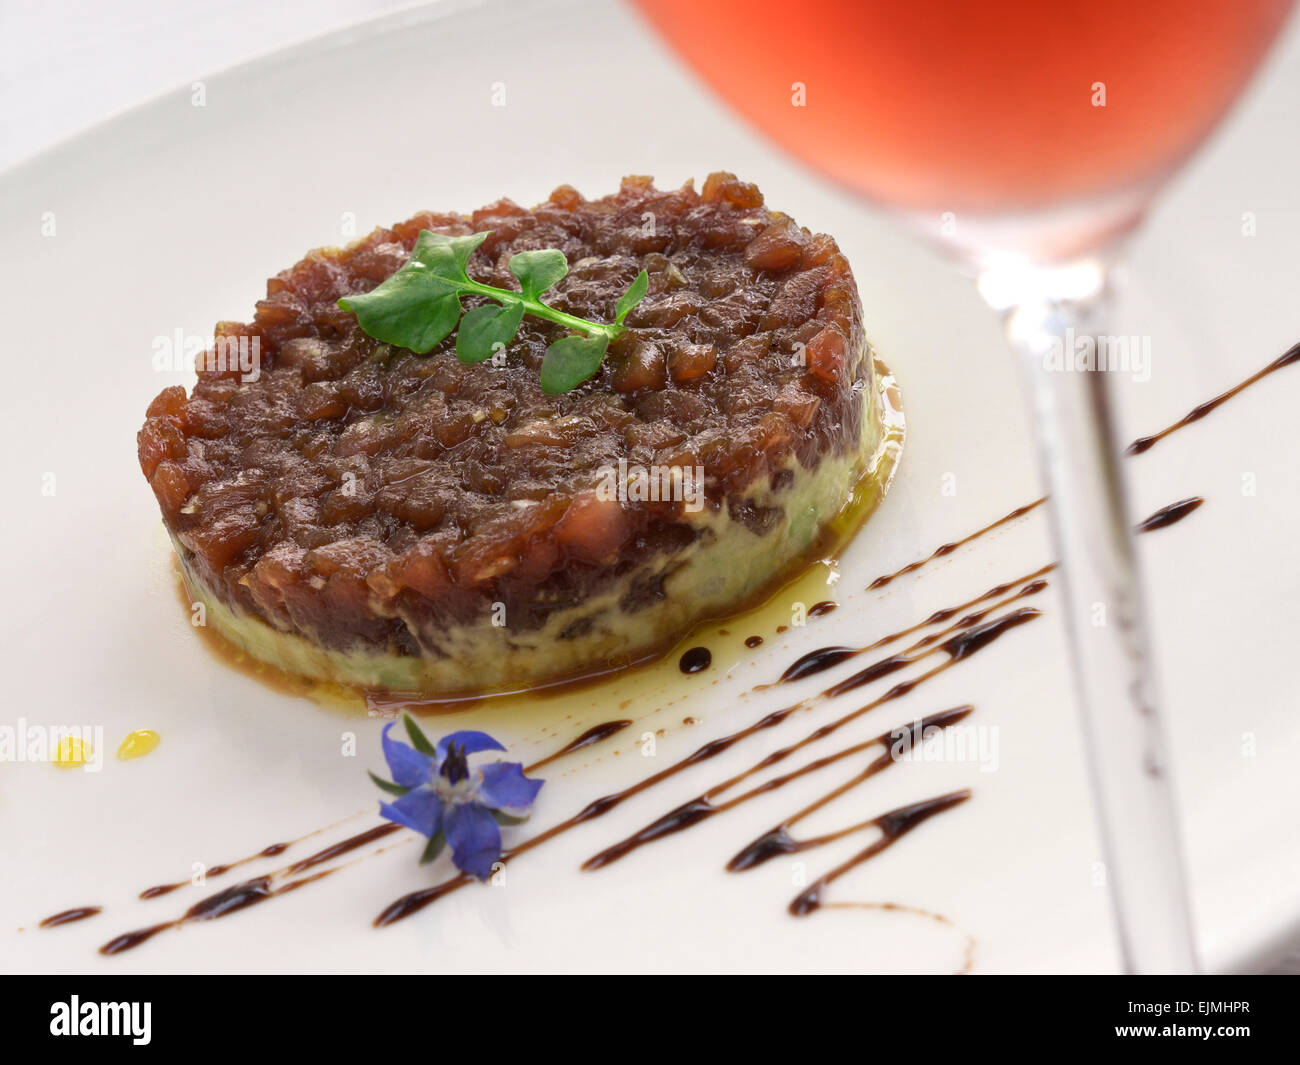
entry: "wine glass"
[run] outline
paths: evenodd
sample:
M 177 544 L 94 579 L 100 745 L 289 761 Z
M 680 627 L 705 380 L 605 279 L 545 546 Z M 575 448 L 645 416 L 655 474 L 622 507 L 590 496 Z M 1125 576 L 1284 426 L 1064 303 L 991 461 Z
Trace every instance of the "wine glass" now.
M 1136 228 L 1154 194 L 1205 138 L 1242 90 L 1290 12 L 1290 0 L 963 0 L 635 0 L 642 11 L 687 62 L 747 119 L 802 161 L 888 209 L 953 251 L 975 275 L 981 296 L 1003 317 L 1006 334 L 1029 376 L 1055 539 L 1064 567 L 1064 601 L 1090 771 L 1124 966 L 1133 972 L 1193 972 L 1197 967 L 1173 795 L 1160 723 L 1152 697 L 1132 536 L 1112 432 L 1105 351 L 1110 271 L 1126 236 Z M 1097 604 L 1104 604 L 1111 622 L 1093 624 Z

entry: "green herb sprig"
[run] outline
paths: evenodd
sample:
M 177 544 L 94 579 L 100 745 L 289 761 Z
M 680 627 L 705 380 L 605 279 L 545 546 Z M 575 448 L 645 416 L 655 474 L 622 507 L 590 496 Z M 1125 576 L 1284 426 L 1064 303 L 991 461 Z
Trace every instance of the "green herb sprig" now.
M 595 322 L 560 311 L 542 302 L 541 296 L 568 274 L 568 261 L 560 249 L 526 250 L 511 257 L 507 266 L 520 283 L 520 292 L 474 282 L 467 273 L 469 259 L 491 231 L 456 238 L 421 229 L 408 263 L 370 292 L 339 299 L 338 306 L 355 314 L 363 331 L 378 340 L 425 354 L 458 328 L 455 353 L 460 362 L 472 365 L 486 360 L 512 342 L 526 313 L 566 327 L 575 332 L 548 345 L 540 373 L 542 391 L 551 395 L 568 392 L 598 372 L 611 341 L 624 331 L 627 314 L 648 294 L 649 276 L 643 269 L 616 303 L 614 323 Z M 479 295 L 494 301 L 463 312 L 460 300 L 465 295 Z

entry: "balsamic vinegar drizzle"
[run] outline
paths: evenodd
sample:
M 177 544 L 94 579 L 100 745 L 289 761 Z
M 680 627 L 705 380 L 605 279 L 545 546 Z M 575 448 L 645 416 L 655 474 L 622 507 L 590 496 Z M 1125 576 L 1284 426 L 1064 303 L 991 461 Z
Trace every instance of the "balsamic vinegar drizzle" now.
M 1044 503 L 1048 497 L 1044 496 L 1028 504 L 1019 507 L 997 520 L 956 541 L 946 543 L 935 549 L 930 555 L 911 563 L 892 573 L 878 577 L 867 586 L 868 590 L 874 590 L 886 586 L 898 577 L 914 572 L 933 560 L 948 555 L 960 547 L 982 537 L 988 533 L 1029 513 Z
M 559 750 L 527 767 L 529 771 L 535 770 L 567 755 L 597 743 L 632 725 L 633 721 L 629 719 L 619 719 L 599 724 L 587 730 Z
M 711 817 L 779 788 L 790 782 L 875 746 L 883 746 L 885 751 L 848 783 L 838 787 L 789 819 L 784 825 L 788 826 L 895 763 L 890 751 L 891 742 L 909 731 L 917 743 L 929 728 L 943 728 L 964 718 L 974 710 L 972 706 L 962 706 L 895 729 L 816 760 L 788 773 L 771 779 L 722 803 L 713 803 L 713 798 L 728 785 L 721 785 L 681 805 L 627 839 L 607 849 L 584 863 L 583 869 L 597 869 L 614 861 L 646 843 L 683 830 Z M 803 849 L 829 842 L 874 823 L 870 822 L 789 849 Z M 727 867 L 735 871 L 752 866 L 774 855 L 774 851 L 761 858 L 733 868 L 736 859 Z
M 284 870 L 285 876 L 292 876 L 392 834 L 402 828 L 395 823 L 386 821 L 370 829 L 350 837 L 291 864 Z
M 233 861 L 213 866 L 205 872 L 205 876 L 217 877 L 235 868 L 264 857 L 273 857 L 282 853 L 295 843 L 316 834 L 312 833 L 293 841 L 271 844 L 255 854 Z M 175 882 L 156 885 L 140 892 L 138 898 L 149 899 L 165 895 L 192 884 L 191 879 Z
M 858 647 L 836 646 L 823 647 L 802 655 L 781 674 L 776 684 L 791 682 L 826 670 L 852 657 L 881 648 L 935 624 L 950 620 L 962 611 L 1005 594 L 1015 588 L 1042 576 L 1056 568 L 1056 563 L 1051 563 L 1030 573 L 993 587 L 981 595 L 956 606 L 937 611 L 924 620 L 902 630 L 885 635 L 869 644 Z M 759 685 L 755 690 L 766 690 L 774 684 Z
M 875 819 L 827 834 L 801 841 L 790 836 L 789 831 L 794 825 L 861 783 L 895 763 L 891 751 L 892 743 L 907 734 L 913 744 L 922 742 L 931 728 L 944 728 L 961 720 L 973 712 L 973 707 L 966 704 L 899 727 L 813 764 L 818 768 L 876 745 L 884 746 L 884 752 L 871 762 L 858 775 L 799 810 L 743 848 L 726 864 L 727 871 L 736 872 L 748 870 L 780 854 L 787 854 L 814 848 L 876 824 L 879 819 Z M 797 772 L 778 779 L 778 787 L 801 774 Z M 735 805 L 749 796 L 743 796 L 727 805 Z
M 535 770 L 581 749 L 599 742 L 633 724 L 629 718 L 599 724 L 581 734 L 562 748 L 529 766 L 529 770 Z M 287 873 L 291 875 L 386 835 L 388 831 L 375 834 L 376 829 L 370 829 L 287 867 Z M 295 840 L 273 844 L 252 855 L 230 862 L 214 866 L 206 871 L 207 878 L 219 876 L 233 869 L 261 858 L 277 856 L 295 844 L 324 830 L 319 830 Z M 165 895 L 192 884 L 190 879 L 149 887 L 138 895 L 143 900 Z M 397 826 L 386 823 L 390 832 Z
M 917 826 L 932 817 L 966 801 L 970 798 L 969 790 L 962 790 L 897 808 L 879 816 L 868 823 L 880 828 L 881 836 L 866 848 L 825 874 L 793 900 L 787 908 L 793 916 L 805 916 L 821 906 L 821 894 L 832 882 L 862 863 L 887 849 Z
M 1168 505 L 1158 510 L 1137 525 L 1136 529 L 1137 533 L 1145 533 L 1169 526 L 1180 521 L 1202 505 L 1205 500 L 1201 497 L 1191 497 Z
M 38 926 L 42 928 L 54 927 L 87 919 L 102 912 L 102 906 L 86 906 L 69 909 L 52 915 L 41 920 Z
M 179 918 L 153 925 L 120 935 L 100 948 L 100 954 L 110 955 L 134 948 L 164 931 L 192 921 L 215 919 L 322 879 L 345 866 L 340 864 L 304 877 L 300 874 L 397 832 L 402 826 L 384 820 L 379 824 L 315 852 L 282 868 L 237 884 L 199 900 Z M 602 741 L 632 724 L 631 720 L 621 719 L 596 725 L 582 733 L 559 750 L 526 767 L 526 771 L 531 771 L 571 753 Z M 279 855 L 293 843 L 274 844 L 255 855 L 211 869 L 206 875 L 216 875 L 260 857 Z M 146 899 L 169 893 L 192 882 L 183 881 L 148 889 L 139 895 Z M 65 915 L 56 915 L 45 920 L 52 924 Z M 322 829 L 299 838 L 305 839 L 318 834 Z M 275 882 L 298 876 L 276 886 Z M 101 912 L 99 907 L 89 908 L 94 913 Z
M 1043 576 L 1057 568 L 1058 563 L 1050 563 L 1030 573 L 991 588 L 983 594 L 957 606 L 939 610 L 923 621 L 859 647 L 837 645 L 819 648 L 802 655 L 781 674 L 776 683 L 789 683 L 828 669 L 854 656 L 877 649 L 929 626 L 951 618 L 961 611 L 998 596 L 1031 579 Z M 1135 527 L 1136 533 L 1143 533 L 1166 527 L 1180 521 L 1204 503 L 1203 497 L 1190 497 L 1162 507 Z M 1021 507 L 959 542 L 964 543 L 1025 513 L 1045 501 L 1041 499 L 1026 507 Z M 764 690 L 774 685 L 759 685 L 755 690 Z
M 1124 455 L 1137 455 L 1143 453 L 1168 436 L 1200 420 L 1238 394 L 1280 369 L 1300 361 L 1300 342 L 1298 342 L 1271 363 L 1227 391 L 1199 405 L 1181 419 L 1155 434 L 1138 438 L 1125 449 Z M 945 556 L 957 549 L 1032 511 L 1047 501 L 1045 496 L 1014 510 L 997 520 L 956 541 L 941 545 L 928 556 L 913 562 L 892 573 L 878 577 L 867 586 L 870 591 L 886 586 L 896 578 L 916 571 L 934 559 Z
M 278 886 L 273 885 L 273 874 L 257 877 L 231 886 L 194 904 L 180 917 L 119 935 L 99 948 L 99 953 L 109 956 L 137 947 L 160 933 L 192 922 L 217 919 L 280 895 L 286 894 L 308 883 L 322 879 L 346 866 L 337 866 Z
M 962 790 L 903 806 L 842 829 L 803 840 L 794 839 L 789 830 L 807 816 L 892 764 L 890 741 L 911 731 L 915 738 L 928 729 L 947 727 L 973 712 L 970 706 L 956 707 L 822 757 L 722 801 L 715 801 L 736 785 L 883 704 L 907 694 L 931 678 L 988 646 L 1003 634 L 1040 616 L 1038 609 L 1022 607 L 991 617 L 998 609 L 1045 588 L 1054 562 L 961 604 L 936 612 L 924 621 L 861 647 L 825 647 L 804 655 L 783 673 L 776 684 L 796 681 L 955 617 L 963 610 L 981 608 L 810 697 L 773 712 L 746 727 L 704 744 L 689 756 L 617 792 L 592 801 L 572 817 L 503 852 L 503 863 L 613 809 L 625 800 L 690 767 L 713 758 L 749 736 L 782 723 L 793 714 L 849 692 L 941 651 L 948 657 L 921 674 L 894 685 L 881 696 L 772 753 L 585 862 L 583 868 L 596 869 L 653 840 L 673 833 L 879 744 L 885 751 L 848 781 L 832 789 L 744 847 L 726 865 L 733 872 L 747 870 L 775 856 L 810 849 L 874 827 L 880 834 L 870 845 L 824 874 L 790 903 L 789 912 L 800 917 L 821 909 L 895 909 L 952 924 L 941 915 L 892 903 L 822 902 L 822 894 L 832 882 L 886 849 L 927 820 L 967 801 L 971 793 Z M 269 874 L 233 885 L 194 904 L 178 918 L 121 935 L 99 949 L 110 955 L 138 946 L 160 932 L 188 922 L 220 918 L 329 876 L 352 862 L 297 875 L 399 830 L 387 821 Z M 1140 454 L 1176 431 L 1199 420 L 1237 394 L 1282 367 L 1300 361 L 1300 344 L 1296 344 L 1271 364 L 1158 433 L 1132 442 L 1125 454 Z M 868 589 L 878 589 L 1034 510 L 1045 502 L 1045 496 L 1016 509 L 962 539 L 942 545 L 926 557 L 875 579 Z M 472 881 L 461 873 L 444 882 L 397 899 L 373 921 L 382 927 L 404 918 Z M 558 751 L 527 768 L 533 769 L 610 737 L 633 722 L 620 719 L 591 728 Z M 1204 502 L 1198 496 L 1163 507 L 1137 526 L 1138 533 L 1161 529 L 1182 520 Z M 90 905 L 50 916 L 39 924 L 50 927 L 95 916 L 102 908 Z M 257 858 L 279 855 L 293 843 L 276 843 L 251 856 L 208 870 L 214 876 Z M 705 648 L 692 648 L 680 662 L 684 673 L 707 668 L 712 658 Z M 141 898 L 164 896 L 189 881 L 146 889 Z M 810 617 L 830 612 L 837 605 L 828 600 L 809 609 Z M 968 935 L 965 970 L 971 968 L 974 942 Z M 759 646 L 762 637 L 749 637 L 746 646 Z
M 643 845 L 695 823 L 735 803 L 713 808 L 713 800 L 758 772 L 781 761 L 805 747 L 833 733 L 877 707 L 902 696 L 992 643 L 1007 631 L 1040 617 L 1038 609 L 1023 607 L 987 621 L 984 612 L 967 617 L 938 636 L 956 630 L 956 635 L 926 648 L 923 640 L 901 653 L 882 660 L 813 697 L 769 714 L 753 725 L 705 745 L 693 755 L 632 787 L 637 789 L 651 781 L 657 781 L 707 757 L 711 757 L 745 737 L 779 723 L 793 713 L 862 686 L 879 677 L 942 651 L 949 655 L 945 661 L 910 680 L 898 683 L 876 699 L 810 732 L 800 740 L 779 749 L 620 842 L 610 846 L 586 861 L 583 869 L 597 869 L 609 864 Z M 1042 589 L 1026 587 L 999 606 Z M 761 789 L 756 789 L 742 797 L 749 798 Z M 617 793 L 620 799 L 633 791 Z
M 1141 454 L 1169 435 L 1201 419 L 1244 390 L 1283 367 L 1300 361 L 1300 341 L 1267 366 L 1224 393 L 1195 407 L 1181 419 L 1155 434 L 1138 438 L 1125 451 L 1126 455 Z
M 912 680 L 899 683 L 872 702 L 811 733 L 808 737 L 771 755 L 712 789 L 703 798 L 710 798 L 882 704 L 903 695 L 997 639 L 1000 635 L 1039 616 L 1039 610 L 1024 608 L 985 622 L 982 614 L 963 619 L 946 631 L 957 633 L 943 644 L 926 649 L 918 649 L 911 662 L 943 650 L 950 658 Z M 777 725 L 793 714 L 830 697 L 829 690 L 773 712 L 746 727 L 704 744 L 689 756 L 617 792 L 596 799 L 571 817 L 503 852 L 499 860 L 504 864 L 583 823 L 596 819 L 628 799 L 694 765 L 709 760 L 747 737 Z M 394 901 L 373 922 L 379 928 L 410 916 L 473 881 L 463 872 L 431 887 L 412 892 Z M 624 849 L 612 856 L 603 852 L 587 862 L 583 868 L 596 868 L 622 856 Z M 965 632 L 963 626 L 978 626 Z

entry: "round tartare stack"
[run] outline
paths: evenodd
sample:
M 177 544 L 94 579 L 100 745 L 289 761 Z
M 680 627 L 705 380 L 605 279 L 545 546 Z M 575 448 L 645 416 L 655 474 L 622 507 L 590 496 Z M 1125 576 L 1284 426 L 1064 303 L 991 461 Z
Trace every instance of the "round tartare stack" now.
M 205 605 L 208 623 L 249 655 L 296 675 L 368 689 L 452 695 L 538 685 L 599 673 L 666 650 L 702 619 L 724 616 L 771 591 L 812 556 L 862 480 L 878 470 L 886 435 L 882 378 L 865 339 L 855 281 L 835 241 L 766 208 L 757 187 L 717 172 L 700 189 L 656 190 L 649 178 L 625 178 L 617 194 L 589 201 L 566 185 L 530 211 L 503 199 L 468 215 L 423 213 L 341 249 L 318 249 L 270 281 L 251 323 L 219 323 L 217 340 L 257 352 L 256 373 L 209 358 L 192 391 L 168 387 L 152 402 L 139 437 L 139 460 L 157 498 L 191 594 Z M 609 322 L 617 299 L 644 268 L 651 286 L 591 380 L 563 395 L 543 394 L 538 374 L 545 349 L 566 330 L 529 316 L 499 359 L 472 365 L 456 360 L 453 334 L 425 356 L 375 340 L 336 301 L 377 287 L 406 262 L 422 228 L 453 236 L 491 231 L 468 263 L 472 279 L 501 288 L 518 288 L 506 264 L 518 251 L 560 248 L 571 268 L 546 301 L 569 314 Z

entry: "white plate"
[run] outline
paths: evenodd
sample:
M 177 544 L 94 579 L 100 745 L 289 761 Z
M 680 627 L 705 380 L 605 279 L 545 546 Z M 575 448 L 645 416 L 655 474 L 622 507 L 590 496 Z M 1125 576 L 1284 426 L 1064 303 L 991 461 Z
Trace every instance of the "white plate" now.
M 866 584 L 1039 495 L 1025 406 L 997 327 L 964 280 L 883 220 L 774 153 L 703 94 L 626 9 L 604 3 L 443 4 L 382 19 L 205 79 L 201 108 L 189 86 L 98 128 L 0 177 L 7 399 L 0 431 L 6 470 L 4 650 L 8 689 L 3 723 L 99 725 L 106 759 L 96 774 L 21 763 L 0 766 L 0 839 L 5 853 L 0 956 L 7 970 L 946 970 L 959 967 L 969 934 L 976 971 L 1113 970 L 1116 961 L 1068 685 L 1055 589 L 1036 598 L 1045 615 L 861 723 L 860 736 L 965 701 L 999 745 L 996 772 L 970 762 L 898 765 L 824 811 L 828 828 L 965 786 L 975 795 L 836 884 L 829 898 L 899 903 L 946 915 L 952 926 L 891 910 L 826 911 L 798 920 L 785 913 L 797 871 L 784 859 L 739 876 L 722 871 L 727 856 L 796 805 L 796 788 L 778 792 L 592 874 L 578 871 L 582 859 L 831 716 L 830 706 L 795 717 L 509 865 L 504 888 L 470 888 L 383 932 L 369 922 L 394 897 L 437 878 L 408 844 L 363 860 L 298 893 L 208 924 L 192 924 L 109 960 L 94 949 L 115 934 L 172 917 L 202 896 L 196 887 L 143 903 L 138 890 L 373 809 L 379 724 L 276 693 L 216 663 L 195 637 L 178 603 L 158 510 L 136 464 L 134 437 L 150 397 L 186 377 L 154 372 L 152 339 L 248 316 L 266 277 L 315 247 L 425 209 L 470 209 L 503 195 L 534 203 L 562 182 L 600 196 L 626 173 L 652 173 L 665 187 L 724 167 L 760 184 L 771 204 L 838 238 L 855 267 L 872 336 L 903 382 L 910 440 L 892 493 L 843 560 L 839 611 L 751 651 L 718 639 L 712 672 L 640 686 L 626 711 L 620 684 L 506 715 L 492 706 L 452 718 L 456 727 L 487 725 L 527 759 L 610 717 L 636 719 L 619 737 L 552 767 L 533 822 L 542 827 L 779 705 L 773 694 L 740 696 L 809 647 L 878 638 L 1050 559 L 1041 510 L 873 593 Z M 1294 823 L 1299 743 L 1292 648 L 1300 628 L 1293 412 L 1300 401 L 1300 369 L 1286 369 L 1129 465 L 1138 512 L 1193 494 L 1208 502 L 1182 524 L 1142 539 L 1203 953 L 1213 969 L 1259 966 L 1297 930 L 1300 845 Z M 1137 246 L 1120 331 L 1152 336 L 1152 380 L 1121 387 L 1126 434 L 1155 430 L 1260 367 L 1300 337 L 1293 252 L 1300 242 L 1293 128 L 1300 40 L 1292 34 L 1229 129 L 1175 186 Z M 122 735 L 140 727 L 162 734 L 158 751 L 132 763 L 111 757 Z M 864 835 L 802 856 L 812 877 L 865 843 Z M 40 931 L 41 917 L 83 903 L 105 907 L 94 920 Z M 291 858 L 371 824 L 369 812 L 294 847 Z M 828 770 L 799 789 L 810 798 L 832 784 Z M 1254 213 L 1258 235 L 1242 236 L 1242 213 Z M 661 728 L 653 757 L 636 740 Z

